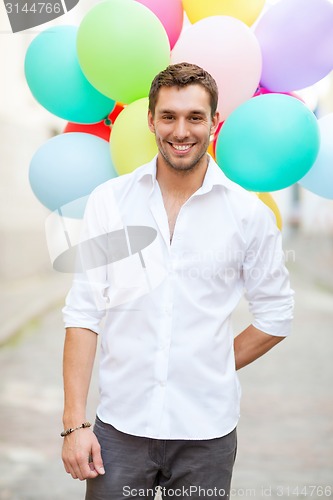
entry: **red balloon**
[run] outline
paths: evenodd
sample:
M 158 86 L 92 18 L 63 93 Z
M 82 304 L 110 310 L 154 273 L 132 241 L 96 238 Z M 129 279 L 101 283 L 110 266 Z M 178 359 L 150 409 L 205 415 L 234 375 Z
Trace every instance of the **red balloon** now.
M 109 142 L 113 123 L 114 123 L 117 117 L 124 108 L 123 104 L 117 103 L 112 111 L 107 118 L 97 123 L 91 124 L 81 124 L 70 122 L 68 122 L 63 132 L 65 133 L 74 132 L 88 133 L 99 137 Z
M 116 119 L 120 113 L 124 108 L 124 106 L 120 103 L 116 103 L 115 107 L 114 108 L 110 114 L 109 113 L 108 118 L 111 122 L 111 125 L 113 125 Z
M 221 129 L 224 122 L 223 120 L 222 122 L 220 122 L 214 134 L 213 145 L 214 156 L 216 153 L 216 145 L 219 133 Z
M 81 124 L 69 122 L 66 126 L 63 132 L 65 133 L 74 132 L 81 132 L 86 133 L 97 136 L 109 142 L 111 130 L 111 126 L 106 124 L 106 120 L 102 121 L 94 124 Z

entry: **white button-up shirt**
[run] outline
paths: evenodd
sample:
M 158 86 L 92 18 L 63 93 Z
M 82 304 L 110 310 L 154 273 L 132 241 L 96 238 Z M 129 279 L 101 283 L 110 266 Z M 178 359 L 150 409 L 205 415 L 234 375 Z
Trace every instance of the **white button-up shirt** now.
M 293 296 L 284 262 L 280 233 L 276 227 L 273 214 L 257 197 L 229 180 L 211 158 L 202 186 L 183 205 L 177 218 L 171 244 L 167 216 L 156 176 L 156 159 L 131 173 L 111 180 L 99 186 L 91 195 L 86 209 L 83 238 L 96 243 L 98 235 L 108 235 L 108 245 L 97 244 L 100 253 L 107 255 L 113 243 L 115 248 L 102 266 L 100 261 L 87 264 L 83 272 L 76 275 L 63 312 L 66 327 L 84 327 L 101 334 L 100 377 L 100 402 L 97 412 L 99 419 L 128 434 L 163 439 L 209 439 L 225 435 L 234 429 L 239 419 L 240 389 L 235 369 L 231 315 L 244 291 L 252 313 L 254 326 L 271 335 L 286 336 L 290 333 L 293 304 Z

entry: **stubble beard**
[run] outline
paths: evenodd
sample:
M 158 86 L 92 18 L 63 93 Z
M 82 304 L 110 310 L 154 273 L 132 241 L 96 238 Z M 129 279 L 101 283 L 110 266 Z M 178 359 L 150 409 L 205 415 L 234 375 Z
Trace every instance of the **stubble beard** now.
M 169 156 L 166 151 L 159 147 L 159 151 L 163 157 L 163 158 L 166 163 L 172 170 L 181 174 L 190 174 L 197 166 L 204 156 L 206 156 L 209 144 L 208 140 L 206 146 L 201 153 L 194 157 L 190 164 L 185 161 L 182 165 L 180 157 L 180 163 L 176 163 L 172 161 L 172 160 Z

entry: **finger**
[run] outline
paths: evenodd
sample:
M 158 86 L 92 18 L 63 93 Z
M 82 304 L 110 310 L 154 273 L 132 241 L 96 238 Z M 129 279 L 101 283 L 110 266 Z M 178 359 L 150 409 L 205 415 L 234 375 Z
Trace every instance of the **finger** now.
M 77 475 L 74 471 L 74 468 L 70 466 L 68 467 L 68 471 L 66 470 L 72 477 L 74 479 L 78 479 Z
M 101 448 L 98 442 L 93 444 L 92 449 L 92 459 L 94 467 L 97 473 L 101 475 L 105 474 L 105 471 L 101 454 Z
M 72 467 L 65 458 L 63 458 L 63 462 L 66 473 L 71 474 L 71 476 L 75 479 L 77 479 L 77 477 L 75 473 L 74 474 L 74 469 Z
M 85 479 L 82 474 L 81 471 L 79 464 L 77 462 L 73 462 L 71 465 L 70 472 L 72 476 L 73 479 L 78 479 L 82 481 L 84 479 Z
M 80 471 L 79 480 L 82 476 L 83 479 L 95 478 L 98 474 L 94 467 L 92 462 L 88 461 L 91 459 L 88 457 L 84 458 L 86 459 L 81 459 L 78 461 L 78 465 L 80 469 Z
M 76 453 L 71 456 L 67 461 L 67 465 L 71 475 L 72 475 L 73 479 L 78 479 L 82 481 L 83 480 L 87 478 L 86 473 L 84 466 L 84 458 L 82 454 L 83 453 Z M 87 464 L 87 460 L 86 458 L 86 462 Z

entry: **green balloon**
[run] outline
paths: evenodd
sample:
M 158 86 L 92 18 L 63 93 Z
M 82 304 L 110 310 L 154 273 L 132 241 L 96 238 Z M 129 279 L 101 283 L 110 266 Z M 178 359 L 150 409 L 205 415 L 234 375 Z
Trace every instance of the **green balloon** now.
M 319 152 L 320 138 L 319 129 L 316 117 L 299 99 L 286 95 L 273 93 L 254 97 L 242 104 L 231 113 L 223 125 L 219 134 L 216 146 L 216 159 L 219 166 L 227 177 L 249 190 L 262 192 L 280 190 L 295 183 L 305 175 L 314 163 Z
M 107 0 L 94 6 L 83 19 L 79 27 L 77 41 L 77 48 L 79 63 L 86 77 L 95 88 L 105 95 L 119 102 L 129 103 L 148 95 L 151 82 L 155 75 L 167 66 L 170 60 L 170 47 L 168 37 L 162 24 L 156 16 L 145 6 L 132 0 Z
M 53 114 L 71 122 L 87 124 L 99 122 L 106 117 L 115 106 L 115 102 L 96 90 L 85 77 L 78 62 L 76 48 L 77 26 L 54 26 L 42 32 L 35 37 L 29 46 L 25 58 L 25 74 L 28 85 L 35 99 L 44 107 Z

